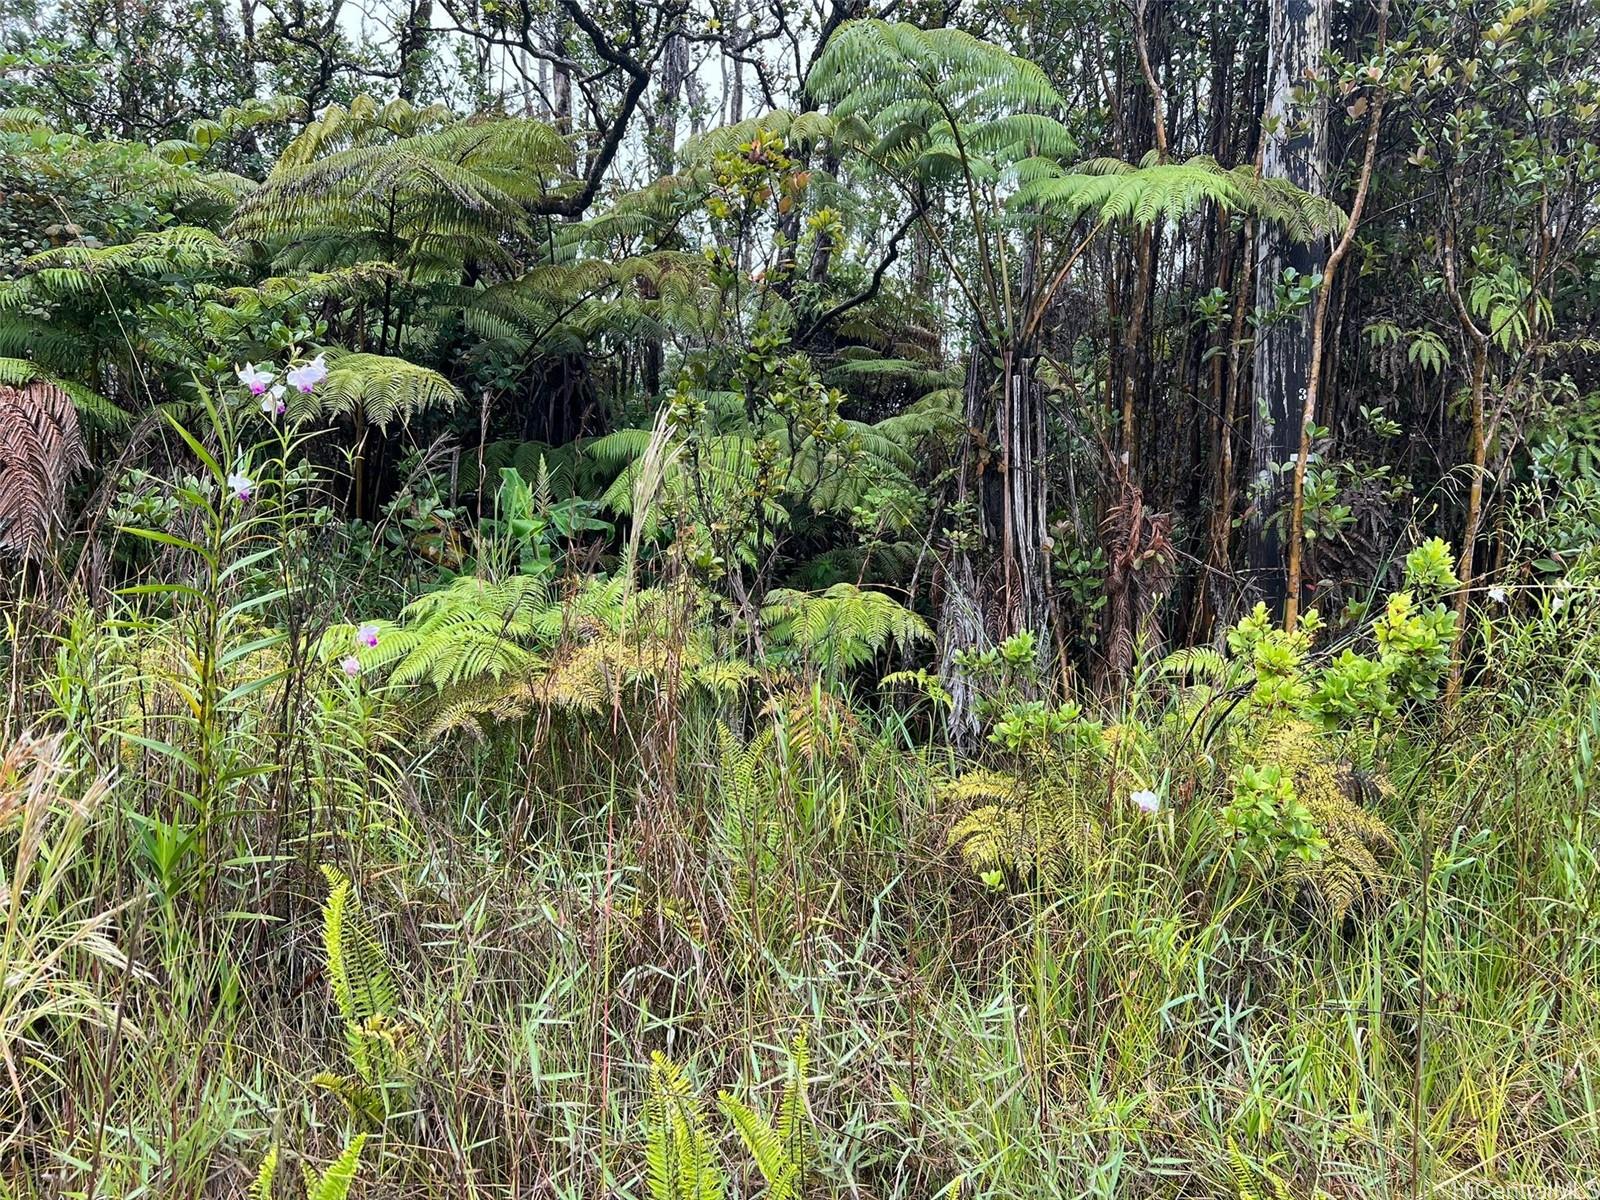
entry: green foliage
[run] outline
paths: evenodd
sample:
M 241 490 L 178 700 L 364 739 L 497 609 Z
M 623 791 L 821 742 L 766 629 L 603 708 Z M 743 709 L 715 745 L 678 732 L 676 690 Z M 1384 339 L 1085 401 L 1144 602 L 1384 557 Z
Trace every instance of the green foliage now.
M 645 1112 L 647 1179 L 651 1200 L 720 1200 L 726 1189 L 726 1177 L 713 1158 L 712 1139 L 702 1107 L 682 1069 L 658 1052 L 651 1055 Z
M 1280 867 L 1292 856 L 1309 863 L 1320 859 L 1327 845 L 1314 825 L 1309 812 L 1297 797 L 1294 781 L 1276 762 L 1259 768 L 1247 764 L 1237 779 L 1234 798 L 1222 813 L 1222 824 L 1235 836 L 1237 848 L 1248 855 L 1263 855 Z
M 356 627 L 347 625 L 331 627 L 323 641 L 323 657 L 330 662 L 351 652 L 360 660 L 363 670 L 390 668 L 388 679 L 397 684 L 426 684 L 437 690 L 486 676 L 495 680 L 530 663 L 537 648 L 553 643 L 562 631 L 562 609 L 553 600 L 547 574 L 513 574 L 497 580 L 466 574 L 406 605 L 397 622 L 375 621 L 380 636 L 376 647 L 362 647 L 355 642 Z
M 441 120 L 398 102 L 380 109 L 362 97 L 347 110 L 334 106 L 290 143 L 262 187 L 244 200 L 230 228 L 232 236 L 269 246 L 280 269 L 325 270 L 362 261 L 389 261 L 411 282 L 455 281 L 467 260 L 508 263 L 502 240 L 507 234 L 527 233 L 528 205 L 546 194 L 553 175 L 568 158 L 565 143 L 548 125 L 528 119 L 458 121 L 418 133 L 416 126 Z
M 311 411 L 335 415 L 358 413 L 381 429 L 406 421 L 419 412 L 431 409 L 449 409 L 462 400 L 458 389 L 437 372 L 396 357 L 364 353 L 335 353 L 329 356 L 328 375 L 324 385 L 304 404 L 297 402 L 291 410 L 296 417 L 309 416 Z
M 325 1170 L 318 1172 L 304 1164 L 300 1194 L 307 1200 L 347 1200 L 360 1166 L 360 1159 L 368 1134 L 360 1133 L 351 1138 L 339 1155 Z M 249 1200 L 274 1200 L 280 1150 L 275 1144 L 267 1152 L 248 1191 Z
M 1385 897 L 1390 889 L 1387 863 L 1399 850 L 1390 826 L 1363 806 L 1366 795 L 1384 790 L 1381 772 L 1359 773 L 1345 756 L 1352 750 L 1376 755 L 1391 739 L 1402 708 L 1433 698 L 1449 666 L 1456 614 L 1440 602 L 1418 609 L 1410 590 L 1391 594 L 1383 613 L 1371 626 L 1376 657 L 1347 647 L 1329 662 L 1313 664 L 1309 648 L 1321 622 L 1304 620 L 1292 634 L 1277 627 L 1261 604 L 1228 633 L 1229 660 L 1208 652 L 1183 651 L 1167 659 L 1167 670 L 1196 673 L 1217 687 L 1248 686 L 1249 705 L 1230 733 L 1238 764 L 1232 776 L 1232 796 L 1219 814 L 1237 859 L 1292 897 L 1308 893 L 1336 923 L 1361 901 Z M 1413 548 L 1405 560 L 1407 586 L 1430 598 L 1458 584 L 1449 547 L 1437 538 Z M 1333 738 L 1340 730 L 1353 737 L 1342 745 Z
M 274 1186 L 279 1158 L 279 1148 L 274 1144 L 264 1157 L 249 1190 L 249 1200 L 274 1200 Z
M 1250 1163 L 1230 1137 L 1226 1142 L 1226 1147 L 1229 1169 L 1237 1200 L 1268 1200 L 1258 1188 L 1257 1175 L 1265 1179 L 1272 1190 L 1270 1200 L 1292 1200 L 1287 1184 L 1279 1175 L 1270 1169 Z
M 1307 241 L 1342 230 L 1346 217 L 1331 201 L 1296 188 L 1280 178 L 1263 177 L 1249 164 L 1226 170 L 1210 157 L 1200 156 L 1183 163 L 1144 162 L 1136 166 L 1113 159 L 1096 159 L 1068 171 L 1051 162 L 1029 162 L 1018 168 L 1025 180 L 1014 203 L 1073 218 L 1088 215 L 1107 223 L 1126 222 L 1141 226 L 1177 221 L 1207 201 L 1229 211 L 1250 215 L 1281 225 L 1292 241 Z
M 1368 794 L 1381 794 L 1385 786 L 1380 775 L 1363 775 L 1340 757 L 1339 749 L 1311 724 L 1292 720 L 1242 727 L 1236 735 L 1241 766 L 1234 778 L 1234 797 L 1221 813 L 1222 826 L 1231 836 L 1233 848 L 1251 859 L 1251 866 L 1292 899 L 1306 893 L 1334 923 L 1342 921 L 1360 901 L 1378 901 L 1389 895 L 1391 878 L 1386 865 L 1400 850 L 1390 826 L 1363 806 Z
M 718 1103 L 767 1185 L 766 1200 L 802 1200 L 806 1193 L 806 1177 L 817 1152 L 807 1096 L 809 1053 L 805 1032 L 801 1029 L 790 1044 L 790 1072 L 781 1094 L 775 1124 L 726 1090 L 719 1094 Z
M 804 661 L 831 677 L 869 662 L 891 644 L 903 652 L 917 642 L 931 639 L 932 635 L 925 622 L 884 593 L 862 589 L 848 583 L 838 583 L 815 596 L 787 589 L 775 589 L 768 594 L 760 615 L 774 644 L 793 647 Z
M 312 1173 L 308 1167 L 306 1181 L 306 1200 L 345 1200 L 348 1196 L 360 1164 L 360 1157 L 365 1144 L 367 1134 L 357 1134 L 328 1168 L 320 1173 Z
M 338 1096 L 356 1118 L 380 1127 L 393 1106 L 395 1095 L 404 1089 L 413 1032 L 398 1015 L 398 991 L 380 940 L 361 911 L 349 879 L 332 866 L 322 866 L 329 890 L 323 909 L 323 941 L 326 967 L 335 1004 L 342 1021 L 353 1074 L 320 1073 L 312 1082 Z
M 1414 1159 L 1422 1186 L 1556 1189 L 1594 1177 L 1595 745 L 1600 744 L 1600 446 L 1592 370 L 1600 25 L 1578 1 L 1333 7 L 1326 48 L 1281 89 L 1266 5 L 1079 4 L 898 12 L 906 23 L 670 5 L 490 4 L 344 20 L 323 0 L 270 8 L 25 0 L 0 25 L 0 537 L 25 556 L 0 582 L 0 1112 L 6 1188 L 23 1195 L 346 1197 L 364 1149 L 338 1122 L 382 1139 L 369 1186 L 388 1195 L 931 1196 L 1384 1195 Z M 1273 485 L 1289 483 L 1298 384 L 1274 351 L 1318 337 L 1338 395 L 1305 428 L 1303 586 L 1336 620 L 1235 610 L 1289 531 Z M 343 873 L 328 874 L 320 962 L 304 970 L 306 861 L 358 863 L 372 921 Z M 306 396 L 246 395 L 233 371 L 322 356 L 330 374 Z M 1336 149 L 1312 196 L 1282 182 L 1280 149 L 1309 131 Z M 787 1072 L 756 1080 L 765 1042 L 806 1014 Z M 716 1110 L 660 1052 L 719 1061 Z M 1270 258 L 1349 234 L 1348 253 L 1309 273 Z M 1418 520 L 1465 535 L 1459 571 L 1443 542 L 1395 548 Z M 785 108 L 704 130 L 755 95 Z M 404 931 L 403 970 L 378 933 Z
M 837 137 L 857 137 L 870 158 L 931 179 L 957 178 L 966 170 L 994 172 L 996 162 L 1036 155 L 1069 156 L 1077 147 L 1064 125 L 1049 115 L 1066 107 L 1044 72 L 1035 64 L 956 28 L 923 28 L 907 23 L 856 19 L 838 29 L 812 68 L 807 85 L 813 95 L 832 103 Z

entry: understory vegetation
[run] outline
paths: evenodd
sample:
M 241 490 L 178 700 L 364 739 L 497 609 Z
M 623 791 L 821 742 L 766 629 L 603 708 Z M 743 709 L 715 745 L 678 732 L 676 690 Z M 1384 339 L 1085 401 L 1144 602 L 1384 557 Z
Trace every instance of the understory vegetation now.
M 61 0 L 0 20 L 0 1197 L 521 1198 L 720 1200 L 1587 1195 L 1600 1179 L 1600 330 L 1600 18 L 1580 0 L 1053 1 L 1036 5 L 509 3 L 198 5 Z

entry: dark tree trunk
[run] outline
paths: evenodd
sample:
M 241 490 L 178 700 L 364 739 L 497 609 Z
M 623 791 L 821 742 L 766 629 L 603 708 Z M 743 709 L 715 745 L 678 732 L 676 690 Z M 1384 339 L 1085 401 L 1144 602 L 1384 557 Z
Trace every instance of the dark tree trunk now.
M 427 45 L 432 16 L 432 0 L 417 0 L 412 5 L 406 20 L 399 33 L 397 52 L 398 62 L 398 75 L 397 94 L 402 100 L 415 101 L 421 88 L 427 55 Z
M 1255 345 L 1254 400 L 1250 468 L 1253 503 L 1247 541 L 1252 584 L 1273 611 L 1281 610 L 1285 601 L 1288 480 L 1282 469 L 1298 452 L 1299 426 L 1311 357 L 1312 307 L 1308 305 L 1284 319 L 1268 322 L 1258 332 Z M 1327 153 L 1326 128 L 1320 105 L 1310 108 L 1295 102 L 1294 90 L 1305 86 L 1309 73 L 1320 70 L 1329 40 L 1332 0 L 1271 0 L 1267 84 L 1264 110 L 1262 173 L 1268 178 L 1282 178 L 1312 193 L 1322 192 Z M 1323 248 L 1290 242 L 1278 229 L 1265 225 L 1259 230 L 1255 304 L 1260 311 L 1271 311 L 1283 272 L 1290 267 L 1305 277 L 1316 273 L 1322 265 Z
M 1025 630 L 1034 632 L 1041 665 L 1051 659 L 1050 567 L 1046 540 L 1047 488 L 1044 397 L 1031 360 L 1019 359 L 1013 350 L 989 351 L 979 345 L 971 352 L 964 389 L 966 421 L 971 432 L 959 476 L 957 499 L 971 506 L 974 527 L 970 540 L 953 547 L 940 604 L 941 668 L 953 700 L 949 731 L 959 746 L 974 748 L 978 729 L 970 690 L 953 667 L 954 654 L 973 645 L 990 645 Z

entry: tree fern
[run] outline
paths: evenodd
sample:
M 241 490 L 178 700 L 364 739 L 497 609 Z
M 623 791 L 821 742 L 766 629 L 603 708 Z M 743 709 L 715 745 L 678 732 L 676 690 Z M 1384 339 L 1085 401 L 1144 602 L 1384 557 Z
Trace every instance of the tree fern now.
M 913 24 L 868 20 L 847 21 L 832 36 L 808 78 L 808 90 L 821 99 L 833 101 L 835 120 L 870 114 L 881 123 L 900 124 L 908 113 L 921 111 L 930 98 L 945 102 L 958 113 L 991 112 L 1009 114 L 1020 110 L 1061 111 L 1066 106 L 1042 69 L 1035 64 L 958 29 L 947 27 L 923 28 Z
M 571 152 L 551 127 L 529 119 L 447 121 L 439 128 L 401 133 L 422 123 L 415 110 L 387 114 L 369 104 L 330 110 L 285 150 L 263 186 L 242 203 L 231 229 L 234 235 L 272 247 L 277 262 L 299 269 L 321 269 L 373 260 L 394 262 L 408 281 L 457 280 L 467 260 L 510 264 L 502 239 L 509 234 L 528 232 L 528 205 L 546 195 Z
M 127 242 L 106 246 L 64 245 L 37 253 L 23 262 L 23 277 L 7 285 L 8 296 L 0 297 L 0 305 L 13 306 L 19 293 L 29 301 L 50 301 L 89 292 L 108 276 L 153 278 L 175 273 L 193 274 L 238 268 L 240 260 L 236 249 L 209 229 L 180 225 L 142 233 Z
M 486 723 L 516 720 L 534 711 L 566 711 L 582 715 L 598 715 L 633 700 L 641 690 L 700 688 L 725 698 L 736 695 L 758 674 L 752 665 L 719 653 L 707 628 L 657 590 L 630 591 L 626 575 L 591 582 L 567 600 L 547 606 L 534 623 L 545 650 L 498 676 L 484 675 L 444 688 L 436 698 L 430 732 L 474 728 Z M 697 599 L 689 606 L 703 617 L 704 609 Z
M 1072 218 L 1087 215 L 1107 223 L 1124 222 L 1144 227 L 1161 221 L 1176 221 L 1209 200 L 1223 209 L 1252 215 L 1280 224 L 1294 241 L 1310 241 L 1317 236 L 1340 232 L 1346 218 L 1335 204 L 1278 180 L 1261 179 L 1250 166 L 1226 170 L 1206 155 L 1181 163 L 1146 162 L 1137 166 L 1114 159 L 1098 159 L 1066 171 L 1050 161 L 1037 159 L 1018 167 L 1023 183 L 1012 203 Z
M 814 96 L 831 104 L 837 142 L 857 147 L 873 163 L 905 179 L 930 184 L 957 183 L 969 190 L 991 188 L 1018 161 L 1032 157 L 1067 158 L 1076 153 L 1076 142 L 1058 116 L 1066 106 L 1040 67 L 993 44 L 952 28 L 923 29 L 909 24 L 856 19 L 834 33 L 810 74 L 807 86 Z
M 806 661 L 831 674 L 865 664 L 891 644 L 903 651 L 916 642 L 931 639 L 931 633 L 923 619 L 883 593 L 859 588 L 842 581 L 816 596 L 788 589 L 775 589 L 769 592 L 762 610 L 763 622 L 776 645 L 792 645 Z
M 398 623 L 374 622 L 380 634 L 376 648 L 355 647 L 355 627 L 346 625 L 330 628 L 323 641 L 323 657 L 335 661 L 354 650 L 364 669 L 389 669 L 391 681 L 401 684 L 426 684 L 437 690 L 485 675 L 495 679 L 528 663 L 537 646 L 551 642 L 552 606 L 548 579 L 541 575 L 514 574 L 498 580 L 465 575 L 416 599 L 403 609 Z
M 367 353 L 328 352 L 328 378 L 312 394 L 292 397 L 291 415 L 301 419 L 320 413 L 332 415 L 359 414 L 381 428 L 404 422 L 423 410 L 453 408 L 462 398 L 459 390 L 439 373 L 401 358 Z

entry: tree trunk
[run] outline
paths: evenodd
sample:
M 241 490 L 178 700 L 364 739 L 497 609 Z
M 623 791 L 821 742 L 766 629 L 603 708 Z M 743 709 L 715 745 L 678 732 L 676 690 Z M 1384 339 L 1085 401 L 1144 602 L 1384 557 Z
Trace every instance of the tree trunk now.
M 1281 610 L 1286 598 L 1286 481 L 1281 473 L 1298 449 L 1298 427 L 1311 360 L 1312 313 L 1308 305 L 1280 320 L 1267 321 L 1257 332 L 1254 368 L 1254 416 L 1250 464 L 1254 502 L 1248 533 L 1249 564 L 1255 589 L 1274 612 Z M 1268 83 L 1263 115 L 1263 176 L 1283 179 L 1313 194 L 1322 192 L 1327 158 L 1326 124 L 1320 103 L 1309 110 L 1293 95 L 1320 69 L 1329 43 L 1331 0 L 1271 0 L 1268 53 Z M 1322 266 L 1322 247 L 1289 242 L 1279 229 L 1262 227 L 1258 241 L 1256 309 L 1270 313 L 1284 270 L 1292 268 L 1302 276 L 1314 275 Z
M 572 87 L 571 73 L 565 65 L 568 50 L 567 43 L 568 21 L 560 17 L 553 39 L 551 49 L 557 60 L 553 65 L 553 124 L 561 134 L 571 134 L 573 126 Z
M 941 669 L 953 699 L 949 730 L 958 747 L 975 748 L 977 729 L 971 691 L 952 664 L 956 652 L 977 645 L 991 645 L 1026 630 L 1034 633 L 1040 665 L 1051 658 L 1050 567 L 1046 540 L 1047 484 L 1043 388 L 1033 376 L 1033 363 L 1017 358 L 1013 350 L 987 351 L 980 344 L 971 351 L 965 385 L 965 414 L 972 436 L 966 445 L 956 498 L 973 506 L 975 545 L 959 544 L 953 549 L 940 604 Z
M 417 0 L 412 5 L 406 20 L 399 33 L 397 52 L 398 62 L 398 76 L 397 95 L 408 102 L 417 100 L 423 81 L 423 73 L 426 63 L 432 15 L 432 0 Z

